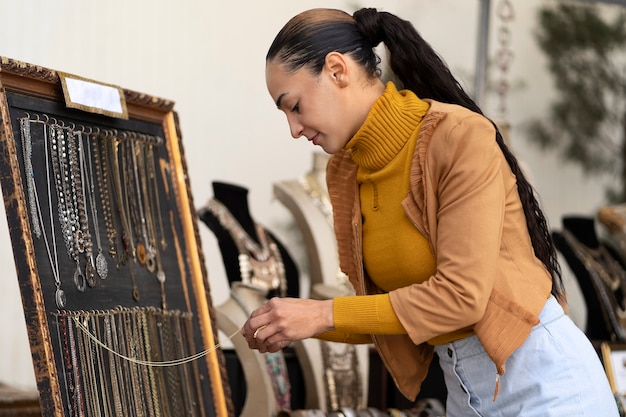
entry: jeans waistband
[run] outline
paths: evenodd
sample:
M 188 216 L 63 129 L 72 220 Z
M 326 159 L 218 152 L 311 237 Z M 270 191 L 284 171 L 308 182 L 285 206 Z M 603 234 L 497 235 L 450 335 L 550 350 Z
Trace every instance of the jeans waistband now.
M 484 349 L 477 336 L 473 335 L 468 337 L 442 345 L 436 346 L 435 349 L 438 354 L 446 353 L 449 349 L 453 349 L 456 353 L 457 359 L 460 359 L 484 353 Z M 564 311 L 553 295 L 549 297 L 539 315 L 540 324 L 532 328 L 544 326 L 564 315 Z M 447 354 L 443 358 L 447 358 Z

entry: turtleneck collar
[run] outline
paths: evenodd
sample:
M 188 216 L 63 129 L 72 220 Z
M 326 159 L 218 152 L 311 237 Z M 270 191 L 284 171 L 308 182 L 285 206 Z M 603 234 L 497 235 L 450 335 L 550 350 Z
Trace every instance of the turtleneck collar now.
M 428 103 L 420 99 L 412 92 L 408 90 L 398 91 L 393 82 L 388 82 L 384 92 L 373 105 L 364 123 L 346 145 L 345 149 L 352 149 L 351 157 L 360 167 L 377 170 L 387 165 L 398 153 L 417 129 L 429 107 Z

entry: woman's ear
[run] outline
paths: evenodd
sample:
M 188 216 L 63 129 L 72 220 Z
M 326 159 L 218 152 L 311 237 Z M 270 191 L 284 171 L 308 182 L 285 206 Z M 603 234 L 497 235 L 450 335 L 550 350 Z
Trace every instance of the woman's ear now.
M 337 52 L 331 52 L 326 55 L 324 69 L 331 78 L 332 82 L 336 83 L 340 87 L 342 88 L 348 85 L 349 81 L 349 65 L 346 59 L 345 55 Z

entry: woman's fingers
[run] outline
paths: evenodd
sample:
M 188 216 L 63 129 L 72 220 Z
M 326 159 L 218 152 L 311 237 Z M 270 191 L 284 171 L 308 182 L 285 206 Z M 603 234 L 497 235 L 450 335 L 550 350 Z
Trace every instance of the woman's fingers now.
M 262 352 L 274 352 L 286 346 L 291 342 L 311 337 L 333 327 L 332 308 L 332 300 L 326 300 L 322 301 L 316 300 L 292 298 L 273 298 L 253 312 L 242 328 L 242 334 L 246 339 L 250 348 L 257 349 Z

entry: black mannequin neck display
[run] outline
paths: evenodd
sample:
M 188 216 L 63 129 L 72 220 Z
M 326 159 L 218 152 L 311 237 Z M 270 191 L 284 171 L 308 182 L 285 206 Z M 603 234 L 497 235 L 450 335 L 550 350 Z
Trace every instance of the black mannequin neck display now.
M 607 324 L 605 311 L 607 307 L 599 295 L 587 265 L 577 252 L 577 245 L 590 251 L 597 252 L 601 247 L 614 257 L 615 253 L 602 243 L 596 232 L 595 225 L 595 219 L 588 217 L 569 216 L 562 219 L 563 232 L 554 231 L 552 235 L 556 247 L 563 256 L 576 278 L 584 298 L 587 309 L 587 327 L 584 331 L 591 340 L 611 340 L 613 329 Z M 617 295 L 621 295 L 620 289 Z
M 257 233 L 256 224 L 251 214 L 248 201 L 248 189 L 234 184 L 219 182 L 212 183 L 214 197 L 228 210 L 243 229 L 255 242 L 260 243 L 260 238 Z M 208 226 L 217 239 L 227 277 L 230 283 L 242 281 L 238 258 L 239 250 L 230 232 L 224 228 L 212 212 L 206 208 L 202 208 L 198 211 L 199 219 Z M 277 245 L 284 265 L 287 288 L 286 295 L 292 297 L 299 297 L 299 274 L 297 266 L 285 248 L 274 235 L 264 228 L 265 231 Z M 273 290 L 268 296 L 276 295 Z
M 581 243 L 589 248 L 594 249 L 598 248 L 600 246 L 600 242 L 596 233 L 595 226 L 595 221 L 593 218 L 581 217 L 564 217 L 562 220 L 563 229 L 568 231 Z

